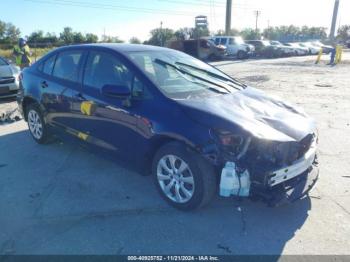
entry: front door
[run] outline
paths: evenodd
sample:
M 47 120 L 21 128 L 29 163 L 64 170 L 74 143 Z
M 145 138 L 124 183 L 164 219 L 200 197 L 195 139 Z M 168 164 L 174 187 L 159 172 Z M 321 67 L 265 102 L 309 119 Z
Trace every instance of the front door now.
M 130 92 L 137 94 L 137 89 L 142 89 L 142 85 L 132 70 L 127 67 L 123 60 L 113 54 L 98 50 L 96 51 L 90 51 L 85 64 L 83 76 L 83 87 L 81 91 L 73 95 L 73 111 L 76 116 L 77 121 L 74 125 L 79 132 L 78 136 L 83 140 L 101 147 L 127 155 L 135 148 L 137 141 L 141 141 L 137 123 L 141 117 L 143 104 L 143 100 L 133 99 L 131 102 L 128 97 L 111 97 L 102 93 L 102 87 L 107 85 L 114 86 L 123 86 L 129 88 Z

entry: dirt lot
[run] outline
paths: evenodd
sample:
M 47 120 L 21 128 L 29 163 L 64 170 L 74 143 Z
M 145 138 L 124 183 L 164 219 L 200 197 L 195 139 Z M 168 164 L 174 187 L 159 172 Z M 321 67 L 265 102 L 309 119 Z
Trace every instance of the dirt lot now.
M 342 65 L 328 66 L 325 61 L 318 65 L 314 65 L 314 57 L 301 57 L 270 60 L 232 61 L 214 63 L 227 73 L 236 77 L 271 94 L 278 95 L 305 108 L 308 113 L 317 119 L 320 137 L 320 167 L 321 177 L 310 197 L 288 206 L 271 209 L 259 203 L 216 198 L 208 208 L 190 213 L 183 213 L 167 206 L 159 197 L 149 177 L 144 177 L 120 164 L 104 159 L 74 145 L 59 143 L 43 146 L 36 145 L 27 132 L 26 124 L 22 121 L 0 126 L 0 254 L 194 254 L 350 254 L 349 240 L 350 236 L 350 102 L 350 53 L 346 53 Z M 7 107 L 14 107 L 14 103 L 2 103 L 0 111 Z

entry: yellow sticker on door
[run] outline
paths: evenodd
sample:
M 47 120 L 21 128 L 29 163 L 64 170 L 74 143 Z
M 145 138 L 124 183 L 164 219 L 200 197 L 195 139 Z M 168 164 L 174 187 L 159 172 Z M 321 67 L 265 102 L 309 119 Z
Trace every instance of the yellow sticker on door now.
M 96 104 L 94 102 L 90 101 L 85 101 L 81 103 L 81 113 L 85 115 L 89 116 L 93 115 L 96 110 Z
M 79 138 L 86 141 L 89 137 L 89 135 L 81 132 L 79 132 L 78 135 Z

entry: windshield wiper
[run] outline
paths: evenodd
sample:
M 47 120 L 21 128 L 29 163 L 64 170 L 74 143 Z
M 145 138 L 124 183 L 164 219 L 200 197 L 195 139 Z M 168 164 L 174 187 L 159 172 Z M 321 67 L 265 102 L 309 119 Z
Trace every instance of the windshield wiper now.
M 198 79 L 204 82 L 206 82 L 213 85 L 217 86 L 225 90 L 229 93 L 231 93 L 231 91 L 227 88 L 221 85 L 206 79 L 191 73 L 188 71 L 178 67 L 178 66 L 175 65 L 159 59 L 155 59 L 154 62 L 162 65 L 166 65 L 171 67 L 175 69 L 184 74 L 186 74 Z M 220 90 L 216 89 L 218 92 L 225 93 L 221 91 Z M 215 89 L 214 88 L 211 87 L 211 89 Z M 199 82 L 194 82 L 197 83 Z M 209 88 L 210 90 L 210 87 Z
M 209 75 L 220 79 L 224 81 L 231 81 L 235 84 L 242 87 L 246 87 L 248 86 L 244 84 L 235 79 L 230 77 L 229 79 L 214 73 L 204 69 L 200 68 L 184 63 L 180 62 L 176 62 L 176 64 L 177 64 L 189 67 L 199 71 L 201 71 L 208 74 Z

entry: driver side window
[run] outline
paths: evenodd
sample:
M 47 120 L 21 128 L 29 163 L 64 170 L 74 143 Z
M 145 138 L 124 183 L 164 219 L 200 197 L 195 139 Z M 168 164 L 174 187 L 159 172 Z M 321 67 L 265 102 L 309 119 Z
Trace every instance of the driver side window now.
M 137 78 L 131 70 L 127 67 L 116 57 L 108 53 L 96 51 L 89 52 L 87 63 L 85 68 L 84 79 L 84 87 L 87 88 L 97 89 L 100 90 L 103 86 L 107 85 L 122 86 L 128 87 L 133 96 L 138 97 L 142 97 L 144 92 L 144 87 L 143 83 L 139 80 Z

